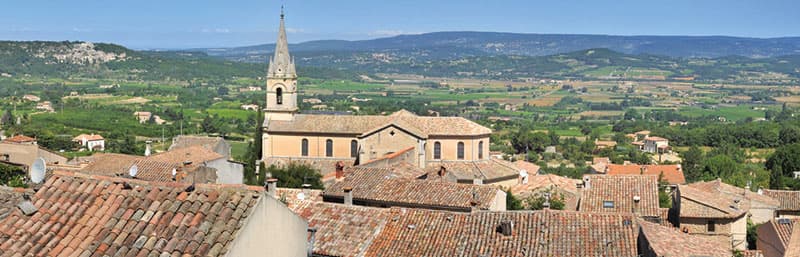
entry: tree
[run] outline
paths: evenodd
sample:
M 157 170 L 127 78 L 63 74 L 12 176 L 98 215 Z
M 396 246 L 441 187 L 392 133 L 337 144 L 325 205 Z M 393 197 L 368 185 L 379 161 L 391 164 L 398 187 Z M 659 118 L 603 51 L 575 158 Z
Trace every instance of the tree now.
M 706 181 L 715 179 L 720 178 L 726 178 L 738 172 L 740 172 L 740 168 L 738 163 L 730 157 L 726 155 L 718 155 L 706 159 L 704 166 L 703 173 L 701 179 Z
M 702 169 L 702 165 L 704 161 L 704 153 L 700 148 L 695 145 L 693 145 L 686 151 L 680 153 L 680 157 L 682 158 L 681 165 L 686 174 L 687 182 L 693 182 L 698 180 L 701 176 Z
M 27 187 L 27 184 L 24 183 L 24 180 L 26 173 L 23 169 L 15 166 L 7 165 L 0 163 L 0 184 L 13 187 Z
M 563 194 L 554 192 L 551 188 L 547 190 L 541 191 L 531 195 L 527 198 L 525 200 L 528 209 L 533 210 L 540 210 L 544 209 L 544 204 L 547 200 L 546 194 L 550 195 L 549 199 L 550 209 L 559 210 L 563 210 L 565 207 L 565 200 Z
M 776 189 L 783 189 L 787 182 L 785 178 L 791 178 L 794 171 L 800 171 L 800 158 L 796 158 L 800 155 L 800 143 L 795 143 L 777 148 L 775 152 L 767 159 L 766 166 L 771 172 L 770 187 Z
M 223 96 L 228 94 L 229 93 L 229 89 L 228 88 L 224 86 L 221 86 L 217 88 L 217 93 L 219 96 Z
M 625 112 L 623 118 L 626 120 L 635 120 L 639 118 L 640 116 L 640 115 L 636 109 L 632 108 L 628 108 Z
M 509 210 L 523 210 L 522 201 L 515 197 L 510 190 L 506 190 L 506 209 Z
M 800 129 L 794 126 L 786 126 L 781 129 L 779 133 L 779 139 L 782 144 L 786 145 L 800 142 Z
M 269 166 L 266 170 L 266 172 L 270 173 L 272 178 L 278 178 L 278 187 L 301 188 L 303 184 L 310 184 L 312 189 L 323 189 L 324 187 L 321 180 L 322 175 L 314 168 L 306 164 L 292 162 L 286 166 L 282 167 L 274 165 Z

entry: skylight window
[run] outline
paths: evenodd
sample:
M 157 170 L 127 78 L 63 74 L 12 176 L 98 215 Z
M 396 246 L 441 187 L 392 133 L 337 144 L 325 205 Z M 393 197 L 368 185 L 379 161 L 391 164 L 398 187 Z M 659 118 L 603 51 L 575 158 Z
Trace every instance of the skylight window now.
M 614 202 L 612 201 L 603 201 L 603 208 L 614 208 Z

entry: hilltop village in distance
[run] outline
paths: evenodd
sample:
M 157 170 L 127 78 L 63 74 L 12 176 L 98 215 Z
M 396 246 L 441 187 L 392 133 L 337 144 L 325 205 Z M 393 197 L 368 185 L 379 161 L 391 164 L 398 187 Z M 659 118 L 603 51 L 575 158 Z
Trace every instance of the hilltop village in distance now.
M 800 57 L 780 54 L 762 59 L 742 57 L 675 57 L 621 53 L 600 47 L 544 56 L 506 55 L 491 57 L 480 54 L 444 59 L 413 57 L 413 50 L 385 51 L 292 52 L 287 36 L 288 17 L 280 12 L 277 39 L 268 55 L 254 50 L 242 56 L 234 50 L 134 51 L 117 45 L 85 42 L 38 42 L 0 41 L 0 238 L 0 256 L 632 256 L 717 256 L 800 257 L 800 116 L 794 117 L 800 100 Z M 516 68 L 506 68 L 516 58 Z M 267 62 L 251 62 L 262 56 Z

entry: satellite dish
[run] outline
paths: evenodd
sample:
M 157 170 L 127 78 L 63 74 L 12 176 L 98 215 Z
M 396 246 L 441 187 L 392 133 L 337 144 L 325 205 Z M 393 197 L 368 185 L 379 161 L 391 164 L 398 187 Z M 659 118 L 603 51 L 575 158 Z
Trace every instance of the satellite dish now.
M 133 178 L 135 178 L 138 172 L 138 168 L 135 164 L 131 166 L 129 170 L 129 175 Z
M 31 179 L 32 182 L 36 184 L 42 183 L 45 177 L 46 169 L 46 164 L 44 159 L 42 158 L 37 158 L 32 165 L 29 171 L 29 175 Z

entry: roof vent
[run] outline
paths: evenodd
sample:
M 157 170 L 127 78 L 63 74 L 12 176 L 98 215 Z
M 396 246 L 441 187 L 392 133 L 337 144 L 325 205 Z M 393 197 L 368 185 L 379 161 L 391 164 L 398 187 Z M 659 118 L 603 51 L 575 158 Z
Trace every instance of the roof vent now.
M 22 212 L 25 216 L 30 216 L 38 212 L 38 208 L 33 205 L 29 196 L 27 195 L 23 195 L 23 197 L 24 201 L 20 202 L 17 206 Z
M 778 222 L 778 224 L 791 224 L 791 220 L 786 218 L 781 218 L 777 220 Z
M 633 197 L 633 201 L 636 203 L 640 202 L 641 199 L 640 196 L 637 195 Z
M 500 227 L 499 225 L 497 229 L 499 232 L 505 236 L 511 236 L 513 232 L 513 221 L 508 220 L 503 220 L 505 221 L 501 221 Z

